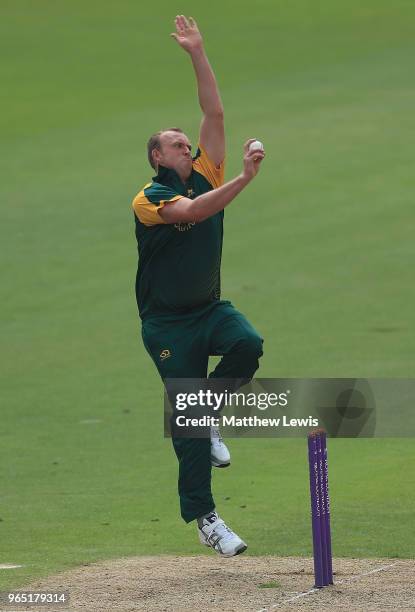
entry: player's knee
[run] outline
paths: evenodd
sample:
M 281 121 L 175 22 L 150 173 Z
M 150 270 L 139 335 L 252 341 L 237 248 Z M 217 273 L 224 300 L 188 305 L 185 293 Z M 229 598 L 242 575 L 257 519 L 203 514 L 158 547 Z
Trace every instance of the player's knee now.
M 260 358 L 263 354 L 263 340 L 258 334 L 252 333 L 247 333 L 243 339 L 240 344 L 240 349 L 243 351 L 247 358 L 256 359 Z

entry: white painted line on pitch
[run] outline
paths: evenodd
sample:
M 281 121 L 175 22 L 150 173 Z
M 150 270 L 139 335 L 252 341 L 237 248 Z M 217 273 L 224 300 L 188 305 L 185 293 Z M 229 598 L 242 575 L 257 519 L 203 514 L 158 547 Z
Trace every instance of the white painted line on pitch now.
M 340 580 L 336 580 L 335 585 L 338 584 L 342 584 L 353 581 L 362 577 L 382 571 L 386 570 L 399 564 L 401 562 L 397 561 L 396 562 L 374 569 L 352 577 L 347 579 Z
M 303 592 L 287 600 L 286 600 L 280 604 L 276 604 L 271 606 L 271 608 L 263 608 L 257 612 L 267 612 L 267 610 L 278 607 L 285 604 L 295 600 L 313 593 L 318 591 L 321 590 L 317 588 L 313 588 L 306 592 Z
M 333 586 L 350 582 L 357 580 L 365 576 L 384 571 L 399 564 L 401 562 L 396 560 L 396 562 L 359 574 L 347 579 L 339 580 L 335 581 Z M 298 599 L 314 593 L 322 591 L 324 587 L 322 588 L 313 588 L 305 592 L 303 592 L 284 601 L 278 604 L 275 604 L 270 607 L 266 608 L 262 608 L 256 612 L 267 612 L 268 610 L 275 609 Z
M 317 588 L 313 588 L 306 592 L 303 592 L 287 600 L 286 600 L 280 604 L 276 604 L 271 606 L 271 608 L 263 608 L 257 612 L 267 612 L 267 610 L 278 607 L 285 604 L 295 600 L 313 593 L 318 591 L 321 590 Z
M 0 564 L 0 569 L 14 569 L 23 567 L 23 565 L 13 564 Z

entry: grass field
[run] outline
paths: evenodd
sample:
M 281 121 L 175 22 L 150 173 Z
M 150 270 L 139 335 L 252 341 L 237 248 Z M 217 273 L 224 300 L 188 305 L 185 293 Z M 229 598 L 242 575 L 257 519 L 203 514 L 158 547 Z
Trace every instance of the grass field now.
M 413 377 L 414 368 L 414 174 L 413 2 L 405 1 L 262 1 L 197 5 L 186 0 L 177 6 L 162 0 L 155 15 L 149 3 L 94 1 L 88 2 L 4 1 L 0 32 L 5 111 L 0 116 L 2 157 L 1 206 L 2 341 L 0 450 L 1 459 L 0 563 L 23 564 L 21 569 L 0 571 L 0 588 L 22 585 L 27 579 L 98 559 L 140 554 L 200 554 L 193 526 L 185 526 L 179 517 L 176 490 L 176 461 L 169 441 L 162 438 L 162 390 L 154 368 L 141 343 L 134 293 L 136 250 L 130 201 L 152 174 L 146 160 L 145 142 L 151 133 L 168 125 L 180 125 L 196 144 L 200 115 L 190 60 L 169 37 L 176 12 L 193 15 L 199 21 L 225 104 L 228 154 L 227 179 L 241 169 L 242 143 L 250 136 L 263 140 L 268 154 L 259 176 L 226 211 L 222 294 L 246 314 L 265 338 L 265 352 L 258 375 L 265 377 Z M 331 440 L 329 448 L 333 515 L 333 550 L 337 556 L 414 556 L 413 524 L 415 444 L 408 440 Z M 298 440 L 232 440 L 233 467 L 214 476 L 214 488 L 219 510 L 249 541 L 251 554 L 310 555 L 311 547 L 305 442 Z

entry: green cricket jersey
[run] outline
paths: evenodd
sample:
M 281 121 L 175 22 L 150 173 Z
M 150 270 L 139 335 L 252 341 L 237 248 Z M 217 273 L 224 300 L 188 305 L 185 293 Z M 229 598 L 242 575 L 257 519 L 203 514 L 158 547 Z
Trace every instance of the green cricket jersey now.
M 139 258 L 136 280 L 136 296 L 140 316 L 143 320 L 149 316 L 163 314 L 184 314 L 199 306 L 220 299 L 220 270 L 223 235 L 223 210 L 200 223 L 188 223 L 166 224 L 158 212 L 165 204 L 177 201 L 183 197 L 194 198 L 223 184 L 224 180 L 224 162 L 218 167 L 211 161 L 203 147 L 199 144 L 189 179 L 184 184 L 174 170 L 159 166 L 159 172 L 135 197 L 132 204 L 134 215 Z

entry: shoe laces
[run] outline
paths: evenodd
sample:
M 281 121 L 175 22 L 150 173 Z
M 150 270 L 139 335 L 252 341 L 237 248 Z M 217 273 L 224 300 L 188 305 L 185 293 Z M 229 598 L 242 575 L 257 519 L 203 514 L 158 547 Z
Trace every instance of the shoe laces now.
M 226 525 L 222 519 L 218 518 L 212 525 L 212 528 L 209 534 L 205 534 L 208 542 L 212 544 L 216 544 L 219 539 L 227 539 L 235 535 L 233 531 Z

